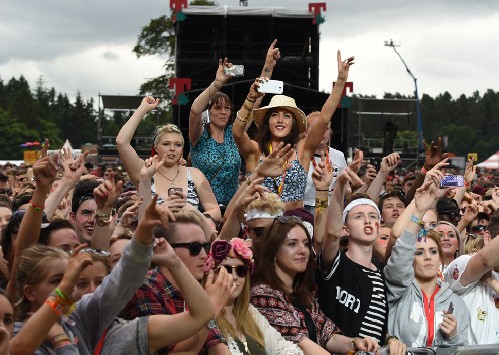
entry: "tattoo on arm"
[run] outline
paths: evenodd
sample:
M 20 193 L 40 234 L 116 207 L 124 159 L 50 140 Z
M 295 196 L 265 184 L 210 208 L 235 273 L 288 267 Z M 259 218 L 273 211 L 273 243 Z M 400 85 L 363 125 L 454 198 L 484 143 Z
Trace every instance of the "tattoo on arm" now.
M 270 69 L 265 67 L 264 70 L 264 71 L 268 73 L 268 72 L 272 71 Z

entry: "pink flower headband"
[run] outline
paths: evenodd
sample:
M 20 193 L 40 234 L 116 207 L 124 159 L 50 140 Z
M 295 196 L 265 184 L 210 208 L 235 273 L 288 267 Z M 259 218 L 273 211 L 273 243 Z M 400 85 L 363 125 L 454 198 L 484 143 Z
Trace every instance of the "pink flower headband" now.
M 243 239 L 239 238 L 232 238 L 230 242 L 223 240 L 218 240 L 212 243 L 211 249 L 205 262 L 203 270 L 207 272 L 211 269 L 217 266 L 227 257 L 237 258 L 242 259 L 244 263 L 248 266 L 251 272 L 254 270 L 255 265 L 254 263 L 252 250 L 248 247 Z

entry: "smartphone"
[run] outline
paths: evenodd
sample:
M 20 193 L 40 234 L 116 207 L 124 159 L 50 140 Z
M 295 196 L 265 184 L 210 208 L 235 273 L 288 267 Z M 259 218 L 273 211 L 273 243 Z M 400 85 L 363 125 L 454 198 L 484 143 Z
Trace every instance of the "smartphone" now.
M 230 67 L 224 67 L 224 71 L 225 75 L 233 77 L 239 77 L 244 76 L 244 65 L 233 65 Z
M 369 163 L 375 167 L 377 173 L 378 172 L 380 171 L 381 162 L 381 158 L 370 158 L 370 162 Z
M 168 195 L 171 196 L 169 195 L 174 195 L 178 193 L 182 194 L 183 190 L 182 188 L 172 187 L 168 189 Z
M 448 176 L 444 176 L 440 183 L 440 187 L 442 188 L 449 187 L 460 187 L 464 186 L 464 179 L 462 175 L 446 175 Z
M 258 91 L 262 93 L 281 94 L 283 93 L 283 83 L 282 81 L 274 80 L 270 80 L 266 81 L 263 81 L 259 86 Z
M 448 309 L 447 314 L 452 314 L 454 309 L 453 302 L 450 302 L 449 308 Z

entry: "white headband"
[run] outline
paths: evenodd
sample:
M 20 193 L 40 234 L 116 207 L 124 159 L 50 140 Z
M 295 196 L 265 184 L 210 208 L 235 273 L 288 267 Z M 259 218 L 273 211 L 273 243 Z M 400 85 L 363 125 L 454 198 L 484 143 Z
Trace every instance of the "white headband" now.
M 379 219 L 381 215 L 377 205 L 371 200 L 366 198 L 360 198 L 352 201 L 346 206 L 343 212 L 343 216 L 342 221 L 344 225 L 348 212 L 355 207 L 361 205 L 367 205 L 371 206 L 375 208 L 378 214 Z
M 260 218 L 273 219 L 276 217 L 281 216 L 284 214 L 280 210 L 278 214 L 273 214 L 255 209 L 252 209 L 247 211 L 245 215 L 246 219 L 246 221 L 250 221 L 254 219 Z

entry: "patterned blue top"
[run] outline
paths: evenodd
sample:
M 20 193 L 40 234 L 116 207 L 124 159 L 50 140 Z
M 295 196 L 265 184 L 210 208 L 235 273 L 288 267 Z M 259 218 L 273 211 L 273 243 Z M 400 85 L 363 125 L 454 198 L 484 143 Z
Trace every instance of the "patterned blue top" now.
M 284 185 L 282 190 L 281 199 L 283 202 L 298 201 L 303 200 L 307 181 L 307 173 L 302 166 L 298 159 L 292 160 L 292 165 L 287 172 L 284 179 Z M 278 188 L 284 177 L 280 176 L 275 178 L 266 177 L 263 182 L 262 185 L 268 188 L 272 192 L 278 194 Z
M 228 125 L 225 130 L 223 143 L 219 143 L 209 136 L 208 131 L 204 128 L 198 143 L 194 146 L 190 143 L 192 165 L 200 170 L 206 177 L 210 184 L 218 203 L 227 206 L 239 187 L 238 180 L 241 161 L 240 155 L 232 134 L 232 125 Z

